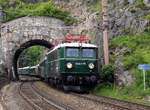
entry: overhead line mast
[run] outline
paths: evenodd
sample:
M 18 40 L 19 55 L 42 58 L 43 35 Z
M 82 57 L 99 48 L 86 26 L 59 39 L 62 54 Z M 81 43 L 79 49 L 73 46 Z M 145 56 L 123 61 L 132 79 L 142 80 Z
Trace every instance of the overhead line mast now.
M 105 65 L 108 65 L 109 63 L 109 55 L 108 40 L 108 25 L 109 27 L 108 21 L 109 23 L 108 18 L 108 0 L 102 0 L 101 5 L 102 3 L 102 9 L 103 23 L 102 22 L 103 30 L 103 47 L 104 55 L 103 53 L 104 57 L 104 61 Z

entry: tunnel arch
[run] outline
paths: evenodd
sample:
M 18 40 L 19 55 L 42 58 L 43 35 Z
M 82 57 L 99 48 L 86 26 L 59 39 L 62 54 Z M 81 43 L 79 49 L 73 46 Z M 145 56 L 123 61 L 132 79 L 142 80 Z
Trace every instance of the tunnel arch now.
M 45 40 L 37 39 L 33 39 L 35 40 L 31 40 L 26 42 L 21 45 L 19 49 L 16 50 L 14 55 L 13 58 L 13 74 L 14 72 L 13 76 L 14 74 L 13 78 L 14 76 L 16 80 L 19 80 L 18 70 L 17 63 L 19 57 L 22 52 L 26 49 L 32 46 L 38 45 L 43 46 L 50 49 L 54 46 L 49 42 Z

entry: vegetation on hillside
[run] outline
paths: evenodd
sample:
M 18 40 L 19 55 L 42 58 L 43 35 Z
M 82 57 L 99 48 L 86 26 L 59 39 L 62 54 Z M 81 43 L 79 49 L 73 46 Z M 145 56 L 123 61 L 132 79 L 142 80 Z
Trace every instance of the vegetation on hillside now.
M 101 0 L 93 0 L 91 1 L 87 4 L 89 8 L 90 11 L 95 12 L 100 12 L 101 8 Z
M 144 0 L 136 0 L 135 2 L 135 6 L 138 8 L 145 10 L 149 10 L 150 8 L 145 5 Z
M 141 7 L 142 5 L 142 7 L 146 5 L 144 5 L 144 0 L 136 0 L 136 2 L 137 6 Z
M 5 17 L 4 21 L 7 21 L 15 19 L 20 17 L 29 16 L 47 16 L 54 17 L 60 19 L 64 21 L 66 25 L 70 25 L 74 23 L 76 20 L 72 17 L 70 16 L 69 12 L 64 11 L 53 4 L 52 0 L 46 0 L 45 2 L 29 3 L 23 2 L 23 0 L 16 0 L 12 1 L 6 0 L 0 0 L 0 3 L 3 8 L 4 12 L 6 13 L 6 17 Z
M 129 70 L 133 68 L 136 68 L 138 64 L 143 63 L 148 63 L 149 65 L 150 61 L 150 44 L 149 46 L 150 42 L 150 37 L 149 35 L 150 33 L 141 33 L 143 34 L 133 35 L 129 35 L 117 37 L 113 39 L 112 39 L 111 43 L 110 48 L 119 48 L 121 49 L 125 47 L 127 48 L 125 52 L 124 50 L 123 56 L 124 54 L 123 61 L 125 68 Z
M 141 34 L 131 35 L 120 36 L 112 39 L 111 42 L 110 49 L 113 50 L 118 49 L 123 51 L 117 54 L 115 53 L 111 55 L 111 58 L 113 58 L 112 62 L 113 64 L 115 60 L 118 56 L 123 58 L 124 69 L 130 71 L 134 77 L 134 81 L 132 85 L 124 87 L 119 87 L 112 83 L 111 85 L 110 83 L 100 84 L 95 90 L 96 94 L 101 95 L 108 96 L 112 97 L 126 100 L 136 102 L 143 103 L 143 102 L 145 103 L 144 99 L 148 96 L 150 96 L 150 71 L 146 71 L 146 91 L 143 90 L 143 76 L 142 71 L 138 69 L 138 64 L 150 64 L 150 32 L 146 32 Z

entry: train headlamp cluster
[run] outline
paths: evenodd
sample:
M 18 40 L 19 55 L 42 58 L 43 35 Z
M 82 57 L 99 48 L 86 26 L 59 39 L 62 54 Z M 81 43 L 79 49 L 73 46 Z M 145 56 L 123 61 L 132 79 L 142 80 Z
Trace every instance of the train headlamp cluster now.
M 70 63 L 67 63 L 67 68 L 70 69 L 73 67 L 72 63 L 68 62 Z
M 94 69 L 94 67 L 95 67 L 93 63 L 89 63 L 88 65 L 90 69 Z

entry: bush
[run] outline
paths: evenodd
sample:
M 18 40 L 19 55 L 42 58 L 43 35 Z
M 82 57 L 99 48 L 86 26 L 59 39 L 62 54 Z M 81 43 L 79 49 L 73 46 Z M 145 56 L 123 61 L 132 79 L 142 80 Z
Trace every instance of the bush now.
M 102 68 L 102 70 L 101 75 L 100 75 L 102 80 L 105 82 L 113 82 L 114 80 L 114 71 L 115 69 L 113 65 L 104 65 Z
M 5 6 L 3 1 L 1 4 L 3 3 L 4 6 L 3 7 L 6 14 L 6 17 L 4 21 L 9 21 L 20 17 L 29 16 L 48 16 L 60 19 L 64 21 L 66 25 L 70 25 L 74 23 L 75 22 L 77 21 L 72 17 L 70 15 L 68 12 L 64 11 L 61 9 L 55 6 L 55 4 L 51 1 L 53 0 L 50 0 L 46 2 L 38 2 L 34 4 L 29 3 L 25 3 L 20 0 L 15 0 L 17 1 L 13 4 L 15 5 L 8 6 L 8 4 L 6 5 Z
M 146 9 L 146 7 L 144 3 L 144 0 L 136 0 L 136 7 L 143 9 Z
M 145 63 L 142 56 L 139 54 L 131 54 L 133 55 L 129 55 L 125 57 L 124 57 L 123 61 L 125 69 L 130 70 L 132 68 L 136 68 L 138 65 L 139 64 Z
M 119 47 L 120 49 L 120 50 L 125 47 L 126 48 L 129 50 L 130 50 L 130 52 L 124 53 L 120 55 L 123 59 L 123 63 L 125 67 L 125 69 L 129 70 L 133 68 L 137 68 L 138 63 L 139 64 L 146 63 L 150 63 L 150 48 L 149 44 L 150 40 L 150 35 L 149 37 L 150 32 L 146 32 L 144 33 L 132 35 L 128 35 L 117 37 L 111 40 L 111 43 L 110 48 L 114 50 L 114 49 Z M 118 56 L 116 56 L 113 58 L 116 59 L 114 58 Z M 112 60 L 114 61 L 116 60 L 114 60 Z

